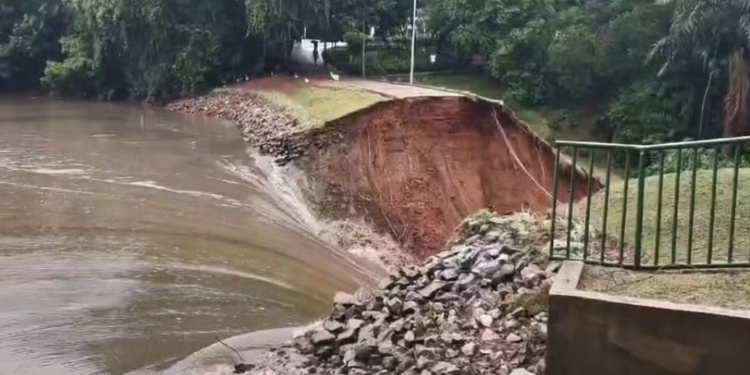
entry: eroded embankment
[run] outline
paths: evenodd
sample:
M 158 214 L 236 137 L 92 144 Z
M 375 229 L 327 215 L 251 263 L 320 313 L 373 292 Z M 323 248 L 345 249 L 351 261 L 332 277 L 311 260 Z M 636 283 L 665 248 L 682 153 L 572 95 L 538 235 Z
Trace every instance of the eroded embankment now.
M 493 103 L 476 101 L 463 97 L 409 99 L 381 103 L 343 118 L 306 135 L 308 144 L 319 145 L 307 149 L 305 158 L 299 161 L 306 173 L 306 190 L 310 192 L 309 197 L 324 215 L 336 218 L 360 215 L 370 218 L 381 229 L 389 232 L 407 249 L 422 258 L 437 253 L 463 218 L 480 209 L 489 207 L 499 214 L 508 214 L 526 209 L 541 212 L 550 209 L 555 159 L 551 147 L 532 134 L 502 107 Z M 574 172 L 577 179 L 575 197 L 580 198 L 586 194 L 585 176 Z M 560 186 L 561 197 L 569 197 L 568 189 L 571 173 L 567 169 L 563 174 Z
M 341 223 L 351 219 L 366 220 L 382 232 L 391 235 L 406 249 L 422 259 L 438 252 L 461 219 L 483 208 L 490 208 L 501 215 L 526 210 L 544 212 L 550 208 L 555 158 L 551 147 L 531 132 L 506 108 L 496 103 L 458 96 L 415 98 L 382 102 L 311 130 L 301 125 L 300 121 L 257 95 L 246 92 L 237 91 L 174 103 L 168 107 L 173 110 L 220 117 L 234 121 L 242 131 L 245 139 L 263 153 L 275 156 L 281 165 L 293 161 L 304 171 L 299 180 L 307 199 L 323 218 Z M 563 203 L 569 196 L 570 176 L 577 176 L 575 198 L 586 196 L 587 180 L 583 173 L 564 168 L 558 192 Z M 594 191 L 601 185 L 595 182 Z

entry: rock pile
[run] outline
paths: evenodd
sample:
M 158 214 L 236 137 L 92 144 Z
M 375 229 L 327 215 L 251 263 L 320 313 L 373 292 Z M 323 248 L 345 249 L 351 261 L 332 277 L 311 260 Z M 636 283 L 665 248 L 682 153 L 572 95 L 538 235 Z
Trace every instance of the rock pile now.
M 283 165 L 303 155 L 304 147 L 296 139 L 295 135 L 303 131 L 299 120 L 286 114 L 284 110 L 253 93 L 233 91 L 225 93 L 217 94 L 174 102 L 166 106 L 169 110 L 186 113 L 200 114 L 211 117 L 217 117 L 234 122 L 241 131 L 246 142 L 259 149 L 262 154 L 274 156 L 278 164 Z
M 284 373 L 357 374 L 412 374 L 416 375 L 479 374 L 527 375 L 544 373 L 544 358 L 547 327 L 547 294 L 552 281 L 552 267 L 546 268 L 545 258 L 533 250 L 515 248 L 514 232 L 502 230 L 503 219 L 488 217 L 482 220 L 466 221 L 468 238 L 459 241 L 448 250 L 429 259 L 421 266 L 405 267 L 385 281 L 378 290 L 360 291 L 355 296 L 339 292 L 334 298 L 334 309 L 329 317 L 281 351 L 285 357 L 294 356 L 302 359 L 303 368 Z M 261 371 L 257 373 L 267 374 L 280 372 Z

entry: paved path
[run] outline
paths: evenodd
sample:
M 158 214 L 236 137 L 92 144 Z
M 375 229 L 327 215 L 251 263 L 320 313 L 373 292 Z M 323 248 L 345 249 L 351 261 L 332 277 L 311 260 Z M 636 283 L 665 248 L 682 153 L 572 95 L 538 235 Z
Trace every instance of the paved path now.
M 398 84 L 381 81 L 368 80 L 354 77 L 345 77 L 342 75 L 340 81 L 334 81 L 333 79 L 320 81 L 316 80 L 315 84 L 328 87 L 370 91 L 383 95 L 395 98 L 403 98 L 433 96 L 443 97 L 450 96 L 461 96 L 458 93 L 440 90 L 439 88 L 430 88 L 419 86 L 412 86 L 405 84 Z M 313 52 L 314 48 L 311 40 L 303 40 L 299 43 L 295 43 L 291 54 L 291 58 L 297 68 L 300 75 L 312 77 L 314 76 L 330 78 L 328 69 L 326 69 L 322 59 L 322 53 L 316 67 L 313 58 Z M 323 48 L 322 44 L 319 44 L 318 49 L 322 52 Z M 342 42 L 338 46 L 346 46 Z
M 314 75 L 328 75 L 328 69 L 326 69 L 323 57 L 323 51 L 324 47 L 322 41 L 318 46 L 318 51 L 320 52 L 317 67 L 313 57 L 314 46 L 311 39 L 305 39 L 300 42 L 295 43 L 292 49 L 291 55 L 291 59 L 300 74 Z M 346 46 L 347 43 L 339 42 L 335 44 L 328 43 L 328 48 L 331 48 L 335 46 Z
M 446 97 L 447 96 L 460 96 L 460 94 L 442 90 L 435 88 L 430 88 L 419 86 L 412 86 L 405 84 L 398 84 L 381 81 L 376 81 L 360 79 L 351 79 L 344 78 L 340 81 L 331 81 L 320 84 L 351 89 L 359 89 L 378 93 L 382 95 L 398 98 L 423 97 L 430 96 Z

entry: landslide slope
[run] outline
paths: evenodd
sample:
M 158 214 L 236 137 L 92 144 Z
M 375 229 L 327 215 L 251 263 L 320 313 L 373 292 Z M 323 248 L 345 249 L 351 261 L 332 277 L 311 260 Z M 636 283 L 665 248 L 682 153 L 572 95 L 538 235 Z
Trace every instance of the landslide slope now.
M 367 217 L 377 227 L 391 234 L 408 250 L 421 259 L 438 252 L 464 217 L 480 209 L 489 207 L 501 215 L 528 209 L 542 213 L 550 208 L 555 158 L 551 147 L 535 135 L 506 108 L 496 103 L 460 96 L 439 97 L 411 98 L 381 102 L 329 123 L 322 128 L 307 133 L 305 143 L 309 145 L 305 157 L 297 162 L 306 172 L 303 183 L 308 196 L 322 214 L 330 218 Z M 569 196 L 567 190 L 571 176 L 577 179 L 575 197 L 580 198 L 586 194 L 586 177 L 581 172 L 564 169 L 559 191 L 564 200 Z M 595 189 L 601 188 L 597 181 Z

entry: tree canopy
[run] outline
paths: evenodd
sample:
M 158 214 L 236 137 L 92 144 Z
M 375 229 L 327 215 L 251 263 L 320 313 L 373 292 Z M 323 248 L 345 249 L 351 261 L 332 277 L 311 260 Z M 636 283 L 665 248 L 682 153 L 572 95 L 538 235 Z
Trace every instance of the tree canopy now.
M 482 71 L 497 80 L 516 102 L 529 107 L 586 106 L 597 109 L 596 129 L 611 140 L 636 143 L 747 134 L 750 123 L 750 0 L 419 0 L 418 5 L 431 40 L 438 50 L 454 52 L 465 65 L 477 55 L 487 62 Z M 340 41 L 345 33 L 361 30 L 364 25 L 375 27 L 383 41 L 408 39 L 408 24 L 412 11 L 412 0 L 141 0 L 0 0 L 0 88 L 14 90 L 42 87 L 56 94 L 106 98 L 134 98 L 159 101 L 188 94 L 286 65 L 292 44 L 307 30 L 308 37 Z
M 161 100 L 194 93 L 204 88 L 241 77 L 252 76 L 264 69 L 284 64 L 294 40 L 301 36 L 305 24 L 322 24 L 330 3 L 296 0 L 0 0 L 0 87 L 16 89 L 33 86 L 40 82 L 53 93 L 64 95 L 77 95 L 107 98 L 133 97 L 149 100 Z
M 507 89 L 514 100 L 525 105 L 550 106 L 586 103 L 592 107 L 602 108 L 597 122 L 614 140 L 635 143 L 747 134 L 749 125 L 750 63 L 750 0 L 428 0 L 428 16 L 434 37 L 468 53 L 486 58 L 488 71 Z

